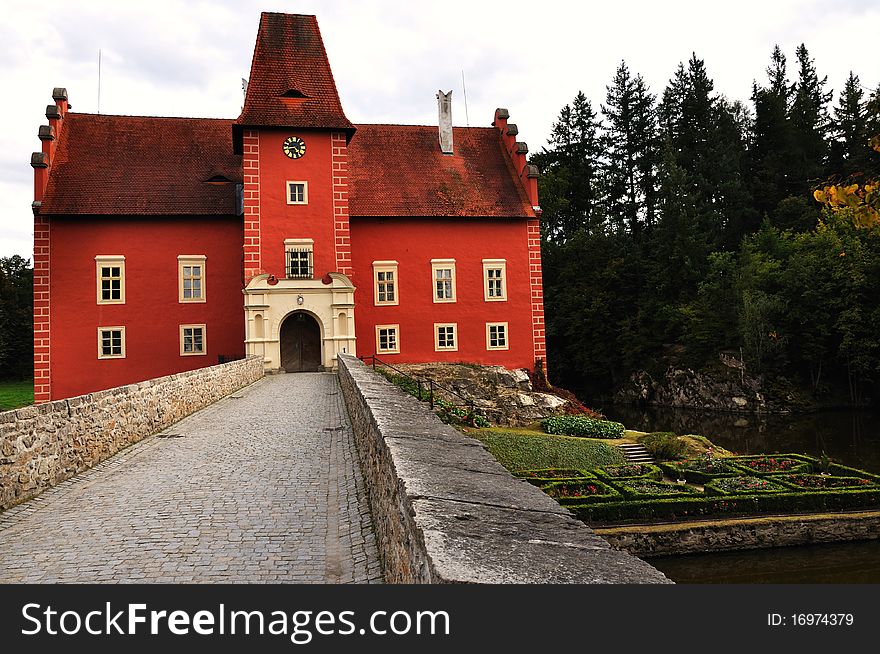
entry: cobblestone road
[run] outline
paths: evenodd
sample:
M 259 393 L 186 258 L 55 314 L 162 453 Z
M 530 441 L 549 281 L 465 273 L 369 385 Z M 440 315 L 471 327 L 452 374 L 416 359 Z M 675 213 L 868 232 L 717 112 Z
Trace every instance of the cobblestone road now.
M 92 469 L 0 515 L 0 582 L 379 582 L 382 576 L 349 420 L 335 374 L 327 373 L 272 375 L 187 418 L 159 434 L 138 443 Z

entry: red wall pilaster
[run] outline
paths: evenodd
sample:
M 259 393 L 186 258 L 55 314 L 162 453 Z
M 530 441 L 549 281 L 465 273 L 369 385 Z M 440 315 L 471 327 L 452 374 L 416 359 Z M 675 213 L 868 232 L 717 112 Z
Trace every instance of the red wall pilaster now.
M 541 251 L 541 237 L 539 219 L 528 220 L 528 242 L 530 277 L 532 322 L 533 328 L 534 358 L 545 360 L 545 371 L 546 369 L 546 348 L 544 314 Z
M 34 215 L 34 276 L 33 280 L 34 298 L 34 399 L 36 404 L 47 402 L 51 399 L 50 348 L 50 319 L 49 298 L 50 292 L 49 275 L 50 241 L 49 220 L 47 216 Z
M 331 138 L 332 144 L 332 159 L 334 226 L 336 261 L 336 271 L 351 277 L 352 271 L 350 232 L 348 201 L 348 176 L 347 172 L 348 158 L 346 137 L 344 133 L 333 133 Z
M 260 182 L 259 159 L 259 134 L 257 130 L 244 130 L 243 135 L 243 162 L 244 246 L 244 281 L 246 286 L 256 276 L 263 273 L 262 266 L 260 236 L 261 232 L 260 221 Z

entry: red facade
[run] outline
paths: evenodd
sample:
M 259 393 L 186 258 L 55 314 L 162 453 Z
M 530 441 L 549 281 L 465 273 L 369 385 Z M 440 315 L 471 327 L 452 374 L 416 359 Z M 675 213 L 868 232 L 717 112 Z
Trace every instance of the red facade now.
M 32 158 L 35 174 L 35 399 L 40 402 L 144 380 L 251 354 L 261 355 L 268 369 L 303 370 L 332 368 L 337 353 L 377 354 L 388 362 L 461 361 L 528 369 L 545 356 L 536 177 L 504 109 L 497 111 L 491 128 L 454 128 L 452 153 L 441 153 L 437 126 L 353 125 L 344 115 L 314 16 L 262 14 L 244 109 L 236 121 L 91 115 L 69 112 L 66 89 L 56 89 L 40 135 L 44 149 Z M 294 320 L 316 327 L 294 329 Z

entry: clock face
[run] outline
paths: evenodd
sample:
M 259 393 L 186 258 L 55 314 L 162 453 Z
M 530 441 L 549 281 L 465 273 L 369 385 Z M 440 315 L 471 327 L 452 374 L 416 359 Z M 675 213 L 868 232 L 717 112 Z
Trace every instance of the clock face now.
M 306 145 L 304 141 L 298 137 L 290 136 L 284 142 L 282 148 L 285 155 L 290 158 L 297 159 L 305 155 Z

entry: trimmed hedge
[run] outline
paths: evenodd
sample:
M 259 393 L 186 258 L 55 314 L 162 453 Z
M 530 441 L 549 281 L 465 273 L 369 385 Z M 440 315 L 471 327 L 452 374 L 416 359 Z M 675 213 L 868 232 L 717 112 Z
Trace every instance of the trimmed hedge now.
M 605 466 L 592 471 L 597 477 L 609 481 L 635 479 L 647 479 L 660 481 L 663 476 L 663 472 L 657 465 L 646 463 L 631 463 L 621 465 Z
M 691 469 L 687 467 L 688 462 L 694 462 L 693 458 L 673 463 L 660 463 L 659 466 L 671 478 L 678 479 L 681 470 L 684 470 L 685 479 L 690 483 L 701 484 L 705 484 L 717 478 L 742 475 L 742 472 L 726 463 L 727 458 L 723 460 L 715 458 L 715 461 L 718 461 L 719 471 L 715 473 L 710 473 Z
M 599 420 L 578 415 L 565 415 L 546 418 L 541 421 L 542 429 L 549 434 L 596 438 L 616 439 L 623 437 L 625 430 L 624 425 L 618 422 Z
M 761 475 L 795 473 L 797 472 L 808 473 L 812 472 L 817 464 L 816 460 L 805 456 L 790 454 L 771 454 L 767 455 L 757 455 L 730 457 L 726 459 L 735 467 L 751 475 L 762 476 Z M 787 463 L 791 466 L 783 470 L 764 470 L 751 467 L 746 463 L 751 462 L 759 462 L 761 461 L 783 463 Z
M 614 484 L 623 494 L 625 498 L 640 501 L 658 498 L 667 498 L 673 495 L 703 495 L 699 491 L 687 485 L 656 481 L 634 479 L 636 480 L 627 480 Z
M 514 476 L 523 479 L 536 486 L 543 487 L 549 484 L 563 481 L 570 482 L 575 482 L 586 479 L 596 479 L 595 475 L 589 472 L 581 470 L 573 469 L 549 468 L 550 469 L 527 470 L 522 470 L 514 472 Z
M 772 481 L 766 477 L 750 476 L 736 476 L 732 477 L 720 477 L 707 482 L 704 487 L 707 495 L 744 495 L 789 492 L 791 487 L 776 482 L 778 476 L 774 476 Z M 761 486 L 757 488 L 737 488 L 737 484 L 751 484 Z
M 567 507 L 580 519 L 587 522 L 618 522 L 622 521 L 668 519 L 709 515 L 817 512 L 830 512 L 852 509 L 876 509 L 880 503 L 880 489 L 863 490 L 843 490 L 816 492 L 791 492 L 787 493 L 715 496 L 653 499 L 636 502 L 631 501 L 576 505 Z
M 877 488 L 876 481 L 854 476 L 825 476 L 818 474 L 793 473 L 773 475 L 772 480 L 797 491 L 814 492 L 821 492 L 834 489 L 857 488 Z
M 563 506 L 602 502 L 607 502 L 622 499 L 621 493 L 616 489 L 594 478 L 575 481 L 556 482 L 545 486 L 541 489 Z M 587 495 L 571 495 L 567 493 L 575 493 L 582 487 L 590 487 L 596 489 L 595 493 Z

